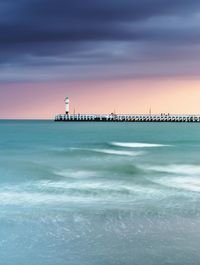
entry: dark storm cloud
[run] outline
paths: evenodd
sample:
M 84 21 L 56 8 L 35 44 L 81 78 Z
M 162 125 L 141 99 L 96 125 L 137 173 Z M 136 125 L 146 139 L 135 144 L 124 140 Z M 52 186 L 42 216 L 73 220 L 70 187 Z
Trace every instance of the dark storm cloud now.
M 48 66 L 53 66 L 53 72 L 56 73 L 56 66 L 58 66 L 58 71 L 64 74 L 64 68 L 60 71 L 60 67 L 65 67 L 69 71 L 70 66 L 77 65 L 79 70 L 81 66 L 101 66 L 105 65 L 105 72 L 109 71 L 109 64 L 131 64 L 135 70 L 138 62 L 159 61 L 165 60 L 174 56 L 179 60 L 195 58 L 199 51 L 198 44 L 200 40 L 199 26 L 200 18 L 199 14 L 200 8 L 200 1 L 194 0 L 89 0 L 17 0 L 0 0 L 0 68 L 2 71 L 0 78 L 2 81 L 3 76 L 13 76 L 13 72 L 17 73 L 25 67 L 31 72 L 36 66 L 40 67 L 40 71 L 44 73 L 44 78 L 48 77 L 47 69 L 51 76 L 51 70 Z M 91 69 L 88 68 L 88 77 Z M 76 77 L 79 78 L 78 72 Z
M 3 1 L 1 13 L 4 14 L 0 25 L 1 39 L 2 44 L 20 43 L 24 42 L 31 43 L 56 41 L 79 41 L 109 40 L 113 39 L 116 40 L 148 38 L 152 32 L 140 31 L 133 27 L 133 31 L 127 29 L 123 22 L 130 23 L 148 19 L 156 16 L 171 15 L 183 16 L 196 11 L 200 6 L 200 2 L 196 0 L 187 1 L 181 0 L 136 0 L 85 0 L 87 1 L 79 0 L 68 1 L 60 0 L 38 0 L 14 1 L 8 0 L 8 2 Z

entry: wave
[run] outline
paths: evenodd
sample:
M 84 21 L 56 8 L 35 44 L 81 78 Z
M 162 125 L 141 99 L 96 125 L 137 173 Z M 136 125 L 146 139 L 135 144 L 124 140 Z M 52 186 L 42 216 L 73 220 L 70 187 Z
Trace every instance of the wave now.
M 136 198 L 135 196 L 145 198 L 145 196 L 158 196 L 158 194 L 163 195 L 161 190 L 158 190 L 153 187 L 141 185 L 131 185 L 125 184 L 121 182 L 96 182 L 68 183 L 60 181 L 62 182 L 44 182 L 38 183 L 38 188 L 42 190 L 53 190 L 60 191 L 63 193 L 57 193 L 58 195 L 63 194 L 67 196 L 76 196 L 77 200 L 80 198 L 80 200 L 87 197 L 91 198 L 91 200 L 96 199 L 94 200 L 105 201 L 103 200 L 115 201 L 117 197 L 118 200 L 129 199 L 127 200 L 133 199 L 132 195 Z
M 137 156 L 141 154 L 141 152 L 135 152 L 122 150 L 118 150 L 104 149 L 91 149 L 91 151 L 102 153 L 107 154 L 113 155 L 128 156 Z
M 69 148 L 72 150 L 76 150 L 92 152 L 101 153 L 111 155 L 128 156 L 137 156 L 143 154 L 143 152 L 136 152 L 124 150 L 120 150 L 108 149 L 102 149 L 90 148 L 92 149 L 84 148 Z
M 95 183 L 76 183 L 54 182 L 43 181 L 31 186 L 37 188 L 37 190 L 20 190 L 19 187 L 14 187 L 7 189 L 0 189 L 0 205 L 22 205 L 28 207 L 32 205 L 40 205 L 55 204 L 61 206 L 66 206 L 65 203 L 78 203 L 78 205 L 82 204 L 101 203 L 112 202 L 110 203 L 125 202 L 129 202 L 134 201 L 138 199 L 152 198 L 156 198 L 162 195 L 161 191 L 156 190 L 149 187 L 141 186 L 137 185 L 131 186 L 120 183 L 113 184 L 112 182 L 108 183 L 99 182 Z
M 200 178 L 187 177 L 183 176 L 183 177 L 167 178 L 160 178 L 155 180 L 154 182 L 162 185 L 162 186 L 174 188 L 179 189 L 181 189 L 194 192 L 200 192 Z
M 194 165 L 185 165 L 171 164 L 173 165 L 159 166 L 151 166 L 147 168 L 150 170 L 166 173 L 178 174 L 189 175 L 200 175 L 200 166 Z
M 34 192 L 28 192 L 24 191 L 22 192 L 8 191 L 6 192 L 0 192 L 0 205 L 25 205 L 29 208 L 29 205 L 46 204 L 52 204 L 72 202 L 77 202 L 75 201 L 81 202 L 80 198 L 76 196 L 67 196 L 64 194 L 53 194 Z
M 128 142 L 112 142 L 109 144 L 116 146 L 122 147 L 135 148 L 149 148 L 156 147 L 171 146 L 169 145 L 160 144 L 150 143 L 142 143 L 132 142 L 134 143 Z
M 59 171 L 54 171 L 54 174 L 60 176 L 68 178 L 84 178 L 93 177 L 97 175 L 97 172 L 96 171 L 78 170 L 77 171 L 73 170 L 61 170 Z
M 40 189 L 41 187 L 43 191 L 44 188 L 49 189 L 47 188 L 59 189 L 63 189 L 67 191 L 73 190 L 74 191 L 84 191 L 86 192 L 94 190 L 107 190 L 116 189 L 117 186 L 119 189 L 119 185 L 114 185 L 113 182 L 108 183 L 100 182 L 72 182 L 68 183 L 64 181 L 56 181 L 58 182 L 52 181 L 42 181 L 40 182 L 39 182 L 35 185 Z

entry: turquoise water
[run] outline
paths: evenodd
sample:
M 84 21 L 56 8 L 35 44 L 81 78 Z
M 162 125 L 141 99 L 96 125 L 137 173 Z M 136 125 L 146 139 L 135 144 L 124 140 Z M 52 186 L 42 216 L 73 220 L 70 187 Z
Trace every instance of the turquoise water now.
M 147 265 L 161 265 L 165 264 L 182 265 L 200 264 L 200 124 L 167 123 L 56 123 L 49 121 L 0 121 L 0 264 L 5 265 Z

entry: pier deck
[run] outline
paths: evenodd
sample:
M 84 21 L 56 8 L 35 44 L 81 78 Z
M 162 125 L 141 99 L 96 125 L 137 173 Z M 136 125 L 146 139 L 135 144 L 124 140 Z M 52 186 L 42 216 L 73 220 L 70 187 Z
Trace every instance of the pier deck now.
M 150 115 L 144 114 L 145 115 L 139 114 L 140 115 L 134 114 L 135 115 L 121 114 L 117 115 L 111 114 L 104 114 L 100 115 L 90 114 L 72 114 L 74 115 L 66 114 L 60 114 L 55 116 L 55 121 L 58 122 L 96 122 L 147 122 L 200 122 L 200 115 L 191 115 L 187 114 L 183 115 L 177 114 L 179 115 L 165 114 L 157 114 L 159 115 L 154 114 Z

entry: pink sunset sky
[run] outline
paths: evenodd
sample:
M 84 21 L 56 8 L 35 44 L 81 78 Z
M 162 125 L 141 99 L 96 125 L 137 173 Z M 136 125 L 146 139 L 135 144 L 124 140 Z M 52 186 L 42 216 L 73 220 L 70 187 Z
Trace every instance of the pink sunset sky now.
M 200 80 L 166 80 L 127 80 L 87 81 L 55 82 L 28 83 L 6 84 L 0 86 L 0 118 L 5 119 L 52 119 L 55 114 L 64 113 L 64 100 L 65 96 L 70 96 L 70 110 L 72 114 L 75 108 L 76 113 L 110 113 L 115 110 L 118 113 L 148 113 L 151 106 L 152 113 L 200 113 L 200 106 L 199 102 L 200 96 Z
M 200 1 L 194 0 L 168 0 L 91 0 L 67 0 L 32 0 L 22 1 L 10 0 L 0 2 L 0 119 L 53 119 L 56 114 L 64 113 L 64 98 L 69 95 L 71 112 L 82 113 L 110 113 L 114 110 L 118 113 L 148 113 L 151 106 L 152 113 L 200 113 L 200 36 L 199 32 L 200 18 Z

